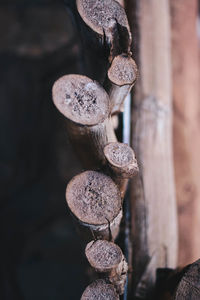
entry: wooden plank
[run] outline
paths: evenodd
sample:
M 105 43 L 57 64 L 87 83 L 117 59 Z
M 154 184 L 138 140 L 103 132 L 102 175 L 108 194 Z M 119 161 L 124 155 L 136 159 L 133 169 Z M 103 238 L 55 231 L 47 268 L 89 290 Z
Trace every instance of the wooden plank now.
M 200 219 L 200 187 L 199 183 L 200 173 L 200 139 L 199 135 L 200 127 L 200 74 L 199 51 L 199 45 L 196 26 L 198 10 L 198 0 L 179 0 L 175 1 L 171 0 L 172 32 L 172 51 L 173 73 L 173 95 L 174 117 L 174 157 L 175 169 L 176 189 L 178 205 L 179 235 L 179 264 L 184 265 L 190 263 L 200 257 L 200 241 L 199 237 Z
M 144 0 L 127 0 L 127 10 L 134 40 L 133 55 L 138 65 L 140 75 L 134 91 L 132 117 L 133 122 L 132 127 L 132 145 L 137 157 L 140 170 L 140 175 L 133 180 L 131 186 L 131 201 L 133 253 L 133 283 L 134 295 L 141 299 L 146 299 L 153 289 L 156 277 L 156 269 L 159 267 L 168 267 L 175 268 L 177 260 L 177 226 L 173 163 L 172 140 L 172 108 L 171 85 L 170 28 L 169 0 L 154 0 L 150 1 Z

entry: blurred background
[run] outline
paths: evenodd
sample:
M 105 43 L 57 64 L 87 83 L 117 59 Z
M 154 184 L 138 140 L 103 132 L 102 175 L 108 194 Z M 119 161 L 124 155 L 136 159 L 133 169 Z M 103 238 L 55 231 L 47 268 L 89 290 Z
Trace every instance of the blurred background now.
M 0 299 L 5 300 L 54 300 L 79 299 L 84 287 L 89 283 L 89 273 L 80 240 L 65 204 L 65 189 L 68 181 L 81 170 L 68 141 L 62 117 L 53 106 L 51 95 L 51 89 L 55 80 L 65 74 L 82 72 L 81 55 L 76 31 L 66 10 L 62 0 L 0 0 L 0 156 L 0 248 L 1 252 L 0 275 Z M 179 265 L 185 265 L 200 257 L 200 124 L 200 84 L 199 39 L 198 0 L 171 0 L 171 22 L 173 101 L 174 123 L 174 160 L 179 222 Z
M 84 288 L 87 284 L 87 276 L 86 261 L 80 241 L 66 207 L 65 196 L 65 190 L 68 180 L 81 170 L 68 143 L 62 118 L 53 105 L 51 97 L 51 89 L 54 81 L 64 74 L 71 73 L 80 73 L 79 59 L 80 55 L 76 37 L 77 35 L 62 1 L 50 0 L 7 0 L 0 2 L 0 92 L 0 206 L 0 247 L 1 251 L 0 276 L 0 299 L 4 300 L 67 299 L 79 299 Z

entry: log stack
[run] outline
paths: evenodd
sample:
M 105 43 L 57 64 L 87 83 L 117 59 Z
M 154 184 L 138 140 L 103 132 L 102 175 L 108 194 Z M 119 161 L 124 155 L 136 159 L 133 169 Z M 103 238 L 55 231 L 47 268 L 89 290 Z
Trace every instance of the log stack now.
M 123 200 L 126 190 L 128 179 L 132 177 L 138 173 L 138 167 L 134 152 L 128 145 L 118 142 L 115 133 L 111 119 L 112 115 L 116 115 L 123 110 L 123 102 L 133 86 L 137 78 L 137 66 L 132 58 L 130 49 L 132 40 L 130 29 L 125 11 L 121 4 L 114 0 L 77 0 L 69 5 L 77 25 L 82 43 L 85 64 L 84 75 L 66 75 L 56 81 L 53 87 L 53 100 L 56 107 L 66 119 L 66 131 L 77 155 L 86 171 L 75 176 L 69 183 L 66 190 L 66 199 L 68 207 L 76 223 L 82 237 L 87 243 L 85 253 L 90 265 L 100 274 L 100 279 L 94 282 L 86 288 L 81 299 L 118 299 L 124 292 L 128 270 L 128 266 L 121 249 L 114 243 L 120 229 L 120 224 L 123 214 L 122 210 Z

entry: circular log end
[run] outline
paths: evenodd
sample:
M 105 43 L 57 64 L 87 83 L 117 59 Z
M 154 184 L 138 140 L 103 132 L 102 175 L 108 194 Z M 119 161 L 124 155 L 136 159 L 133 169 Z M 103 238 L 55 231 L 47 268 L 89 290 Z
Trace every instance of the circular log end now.
M 81 300 L 119 300 L 119 296 L 116 291 L 113 285 L 108 283 L 107 284 L 105 280 L 101 280 L 101 279 L 95 281 L 86 288 L 81 298 Z
M 59 79 L 54 83 L 53 90 L 53 100 L 55 105 L 60 112 L 66 117 L 70 120 L 76 123 L 83 125 L 95 125 L 104 121 L 108 117 L 110 109 L 109 106 L 109 98 L 107 94 L 103 88 L 96 82 L 85 76 L 79 75 L 65 75 Z
M 126 144 L 116 142 L 112 143 L 109 143 L 109 144 L 105 146 L 104 151 L 105 156 L 111 168 L 116 174 L 117 175 L 122 178 L 129 178 L 137 174 L 139 170 L 138 171 L 138 167 L 137 160 L 135 159 L 135 155 L 134 152 L 131 147 L 130 147 Z
M 123 256 L 121 249 L 115 244 L 114 243 L 103 240 L 99 240 L 95 241 L 92 241 L 88 244 L 87 245 L 85 251 L 86 256 L 91 266 L 100 272 L 104 272 L 111 271 L 112 269 L 117 267 L 121 261 Z
M 104 31 L 108 29 L 113 26 L 113 21 L 118 23 L 119 24 L 123 27 L 125 27 L 129 28 L 127 17 L 124 9 L 117 1 L 113 0 L 76 0 L 78 11 L 80 15 L 86 24 L 94 30 L 94 31 L 102 36 L 104 35 Z
M 119 213 L 121 208 L 121 200 L 120 193 L 116 185 L 111 178 L 101 173 L 93 171 L 86 171 L 74 177 L 69 183 L 66 190 L 66 197 L 67 203 L 70 209 L 76 218 L 82 222 L 87 224 L 96 225 L 101 225 L 108 224 L 108 222 L 112 222 Z
M 128 85 L 132 85 L 136 81 L 138 74 L 138 70 L 135 61 L 130 57 L 126 55 L 122 54 L 115 57 L 108 71 L 108 77 L 111 82 L 119 86 Z

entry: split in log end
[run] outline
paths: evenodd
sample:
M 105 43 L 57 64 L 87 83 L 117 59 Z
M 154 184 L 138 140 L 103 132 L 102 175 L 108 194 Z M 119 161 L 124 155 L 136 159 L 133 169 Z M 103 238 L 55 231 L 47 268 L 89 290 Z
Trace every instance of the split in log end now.
M 92 231 L 96 238 L 95 231 L 97 234 L 98 238 L 110 239 L 114 239 L 117 235 L 119 231 L 119 225 L 121 220 L 122 214 L 122 202 L 119 189 L 118 188 L 111 178 L 101 173 L 93 171 L 86 171 L 74 177 L 69 183 L 66 190 L 66 199 L 68 206 L 72 213 L 79 222 L 80 225 L 84 226 Z

